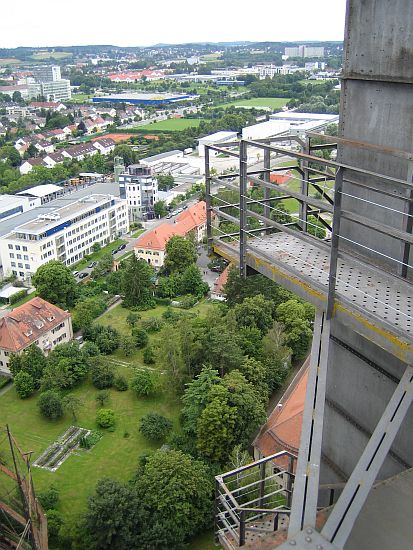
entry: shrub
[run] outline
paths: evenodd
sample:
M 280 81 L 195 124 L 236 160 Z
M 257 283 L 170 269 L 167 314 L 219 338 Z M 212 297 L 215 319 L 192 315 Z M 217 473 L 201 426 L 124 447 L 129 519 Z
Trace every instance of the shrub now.
M 80 447 L 84 448 L 85 449 L 89 449 L 93 446 L 100 440 L 103 435 L 102 433 L 96 430 L 95 430 L 86 435 L 81 438 L 79 443 Z
M 132 312 L 128 314 L 126 318 L 126 322 L 132 327 L 134 327 L 140 319 L 141 317 L 141 315 L 137 313 L 133 312 Z
M 115 415 L 113 410 L 111 409 L 100 409 L 97 413 L 96 418 L 96 422 L 100 427 L 105 428 L 110 428 L 114 426 L 115 424 Z
M 112 387 L 114 380 L 114 376 L 113 369 L 110 365 L 106 364 L 98 364 L 93 367 L 91 376 L 93 385 L 98 389 L 103 389 Z
M 198 300 L 195 296 L 189 295 L 182 298 L 181 298 L 179 303 L 179 307 L 183 309 L 189 309 L 193 307 L 197 302 Z
M 97 345 L 94 343 L 90 341 L 86 341 L 83 346 L 81 350 L 83 355 L 86 357 L 95 357 L 99 355 L 100 351 Z
M 155 384 L 152 376 L 150 372 L 146 370 L 135 370 L 135 373 L 130 385 L 135 392 L 138 396 L 148 396 L 153 394 L 155 390 Z
M 128 390 L 128 384 L 127 380 L 124 376 L 120 375 L 119 375 L 115 377 L 114 384 L 113 384 L 116 390 L 117 389 L 119 391 L 124 391 Z
M 60 513 L 57 510 L 51 509 L 46 512 L 47 522 L 47 529 L 49 537 L 52 540 L 57 538 L 61 527 L 63 524 L 63 520 Z
M 55 508 L 59 501 L 59 492 L 57 488 L 52 484 L 47 490 L 42 492 L 38 493 L 38 499 L 40 503 L 45 511 L 51 510 Z
M 143 354 L 143 360 L 145 364 L 154 364 L 155 362 L 155 354 L 152 348 L 150 347 L 146 347 Z
M 98 393 L 95 398 L 99 406 L 102 407 L 109 401 L 110 397 L 109 391 L 107 390 L 103 390 Z
M 40 394 L 38 402 L 38 406 L 40 410 L 41 414 L 47 418 L 54 420 L 63 417 L 63 407 L 62 400 L 60 396 L 56 391 L 52 390 L 48 390 Z
M 150 332 L 159 332 L 164 324 L 161 319 L 160 319 L 156 317 L 150 317 L 142 322 L 142 326 L 145 331 Z
M 139 431 L 147 438 L 151 440 L 163 440 L 168 435 L 172 428 L 172 422 L 165 417 L 156 413 L 150 413 L 141 418 L 140 425 Z
M 14 304 L 25 297 L 27 294 L 27 289 L 24 289 L 11 296 L 10 295 L 9 301 L 10 305 Z
M 17 395 L 22 399 L 26 398 L 33 394 L 35 388 L 33 378 L 30 374 L 24 371 L 21 371 L 16 374 L 14 378 L 14 382 Z
M 140 349 L 146 346 L 148 342 L 148 336 L 146 331 L 142 329 L 134 329 L 132 333 L 133 336 L 135 340 L 135 344 L 138 349 Z

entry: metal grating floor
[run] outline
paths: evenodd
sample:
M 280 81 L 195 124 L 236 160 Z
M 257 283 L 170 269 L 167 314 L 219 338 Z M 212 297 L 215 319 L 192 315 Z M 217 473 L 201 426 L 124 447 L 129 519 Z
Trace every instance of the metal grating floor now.
M 336 292 L 337 298 L 351 304 L 363 313 L 369 313 L 398 328 L 398 330 L 409 334 L 410 340 L 413 333 L 413 285 L 391 276 L 377 271 L 356 261 L 338 259 Z M 259 254 L 261 253 L 293 271 L 297 271 L 320 288 L 328 289 L 329 263 L 330 259 L 329 253 L 300 239 L 284 233 L 277 233 L 262 238 L 249 240 L 247 246 L 247 252 Z

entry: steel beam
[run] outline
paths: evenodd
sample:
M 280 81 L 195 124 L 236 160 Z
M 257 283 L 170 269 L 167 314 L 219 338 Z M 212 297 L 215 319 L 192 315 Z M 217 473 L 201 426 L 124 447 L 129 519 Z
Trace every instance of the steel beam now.
M 413 368 L 408 366 L 391 398 L 366 447 L 325 525 L 321 532 L 324 537 L 339 548 L 343 548 L 349 536 L 354 524 L 396 436 L 413 400 Z
M 212 230 L 212 222 L 211 199 L 211 187 L 210 164 L 210 154 L 209 147 L 205 145 L 205 194 L 206 210 L 207 232 L 207 243 L 208 253 L 212 253 L 212 239 L 213 235 Z
M 339 237 L 341 214 L 341 203 L 343 179 L 343 173 L 342 169 L 338 169 L 336 176 L 335 184 L 334 207 L 331 246 L 329 276 L 327 306 L 327 318 L 331 319 L 333 313 L 335 300 L 336 278 L 337 273 L 338 253 Z
M 246 255 L 247 237 L 248 239 L 247 228 L 247 163 L 248 159 L 247 150 L 247 145 L 245 141 L 241 141 L 240 146 L 240 153 L 239 157 L 240 167 L 240 241 L 240 273 L 241 277 L 245 278 L 247 274 Z
M 294 486 L 288 536 L 293 537 L 306 526 L 315 526 L 316 522 L 319 479 L 321 456 L 321 449 L 325 399 L 326 378 L 328 361 L 328 353 L 330 341 L 330 322 L 323 311 L 317 310 L 315 319 L 313 339 L 302 426 L 299 451 Z

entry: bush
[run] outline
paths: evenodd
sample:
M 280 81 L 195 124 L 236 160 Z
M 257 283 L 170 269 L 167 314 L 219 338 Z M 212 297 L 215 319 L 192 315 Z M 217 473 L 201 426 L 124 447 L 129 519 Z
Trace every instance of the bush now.
M 63 407 L 62 400 L 60 396 L 56 391 L 52 390 L 48 390 L 40 394 L 38 402 L 38 406 L 42 415 L 48 418 L 53 420 L 61 418 L 63 415 Z
M 100 427 L 105 428 L 110 428 L 114 426 L 115 424 L 115 415 L 113 410 L 111 409 L 100 409 L 97 413 L 96 418 L 96 422 Z
M 150 413 L 141 418 L 139 430 L 145 437 L 151 440 L 164 440 L 171 430 L 172 428 L 172 422 L 165 417 L 156 413 Z
M 25 297 L 27 294 L 27 289 L 24 289 L 11 296 L 10 295 L 9 301 L 10 305 L 14 304 Z
M 35 389 L 33 378 L 30 374 L 24 371 L 20 371 L 15 375 L 14 380 L 17 395 L 22 399 L 26 398 L 34 393 Z
M 143 329 L 148 332 L 159 332 L 164 324 L 162 320 L 156 317 L 150 317 L 143 321 L 142 324 Z
M 143 348 L 147 345 L 148 341 L 148 336 L 146 331 L 142 329 L 135 329 L 131 332 L 135 340 L 135 346 L 139 349 Z
M 60 529 L 63 524 L 63 520 L 60 513 L 57 510 L 51 509 L 46 512 L 47 522 L 47 528 L 49 539 L 57 539 Z
M 171 299 L 169 298 L 165 298 L 155 297 L 155 301 L 157 305 L 159 305 L 170 306 L 171 302 Z
M 93 385 L 98 389 L 103 389 L 112 387 L 114 380 L 114 374 L 113 369 L 110 365 L 106 364 L 98 364 L 93 367 L 91 375 Z
M 81 438 L 79 443 L 80 447 L 85 449 L 89 449 L 92 447 L 102 438 L 103 434 L 99 431 L 95 430 L 86 435 Z
M 193 307 L 197 302 L 198 301 L 197 297 L 190 295 L 181 298 L 179 303 L 179 307 L 183 309 L 189 309 Z
M 40 503 L 45 511 L 55 509 L 59 501 L 59 492 L 57 488 L 52 484 L 46 491 L 40 492 L 37 496 Z
M 143 354 L 143 360 L 145 364 L 154 364 L 155 362 L 155 354 L 152 348 L 150 347 L 146 347 Z
M 86 341 L 83 346 L 81 350 L 83 355 L 86 357 L 95 357 L 99 355 L 100 351 L 97 345 L 94 343 L 90 341 Z
M 130 384 L 130 386 L 135 392 L 139 397 L 144 396 L 148 396 L 153 394 L 155 390 L 155 384 L 152 376 L 150 372 L 146 370 L 135 370 L 134 376 Z
M 128 390 L 128 384 L 127 380 L 124 376 L 120 375 L 119 375 L 115 377 L 115 378 L 113 386 L 114 386 L 116 390 L 120 391 L 124 391 Z
M 102 391 L 101 391 L 97 394 L 95 399 L 98 404 L 98 406 L 102 407 L 109 401 L 110 397 L 109 391 L 108 390 L 104 390 Z

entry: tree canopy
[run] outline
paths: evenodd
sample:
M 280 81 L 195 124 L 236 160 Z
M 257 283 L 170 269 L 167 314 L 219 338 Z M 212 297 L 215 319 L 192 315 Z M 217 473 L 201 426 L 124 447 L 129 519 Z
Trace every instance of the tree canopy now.
M 69 268 L 57 260 L 53 260 L 40 266 L 37 270 L 32 279 L 33 284 L 36 288 L 37 294 L 42 298 L 49 302 L 55 304 L 64 309 L 73 308 L 78 292 L 77 283 Z

